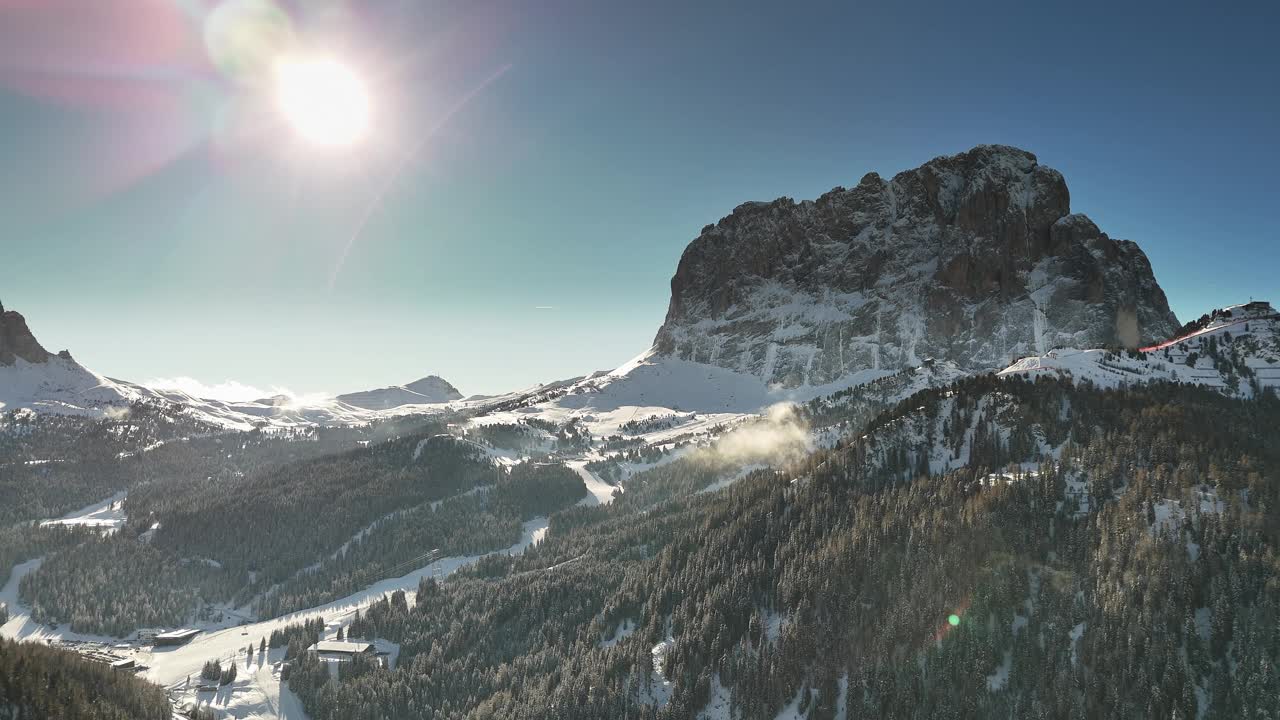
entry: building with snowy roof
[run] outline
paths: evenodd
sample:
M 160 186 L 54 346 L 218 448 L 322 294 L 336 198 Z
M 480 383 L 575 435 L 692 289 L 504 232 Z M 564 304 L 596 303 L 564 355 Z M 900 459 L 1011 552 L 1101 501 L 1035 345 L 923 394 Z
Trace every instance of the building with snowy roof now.
M 348 658 L 363 654 L 372 655 L 376 652 L 373 643 L 331 640 L 323 640 L 316 643 L 313 648 L 318 654 L 335 658 Z
M 181 629 L 162 633 L 155 635 L 153 641 L 156 646 L 164 646 L 183 645 L 189 642 L 202 631 L 198 629 Z

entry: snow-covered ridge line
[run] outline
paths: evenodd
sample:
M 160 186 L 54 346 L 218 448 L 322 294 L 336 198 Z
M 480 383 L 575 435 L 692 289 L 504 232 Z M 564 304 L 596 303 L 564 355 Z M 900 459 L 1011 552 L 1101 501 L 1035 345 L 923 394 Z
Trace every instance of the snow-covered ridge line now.
M 1198 336 L 1208 334 L 1227 328 L 1247 324 L 1252 321 L 1273 321 L 1280 320 L 1280 316 L 1267 301 L 1252 301 L 1251 302 L 1227 307 L 1216 310 L 1211 314 L 1209 323 L 1203 327 L 1181 336 L 1150 346 L 1141 348 L 1141 352 L 1154 352 Z
M 21 411 L 102 418 L 121 417 L 134 403 L 144 403 L 175 410 L 197 422 L 232 431 L 247 431 L 259 427 L 284 429 L 325 425 L 363 425 L 382 418 L 447 411 L 451 401 L 461 401 L 461 394 L 441 377 L 429 376 L 405 385 L 330 398 L 295 398 L 279 396 L 250 400 L 231 400 L 197 397 L 178 388 L 162 385 L 153 387 L 102 376 L 80 365 L 66 350 L 53 356 L 40 347 L 19 313 L 0 310 L 0 325 L 8 334 L 0 333 L 0 412 Z
M 0 366 L 0 412 L 28 410 L 44 414 L 83 416 L 93 418 L 109 418 L 121 416 L 136 402 L 174 409 L 197 422 L 230 431 L 247 431 L 259 427 L 285 429 L 312 427 L 320 425 L 365 425 L 380 419 L 416 414 L 433 414 L 450 410 L 446 403 L 400 405 L 382 410 L 373 410 L 345 403 L 335 399 L 292 401 L 269 398 L 253 401 L 229 401 L 196 397 L 177 390 L 163 390 L 97 375 L 71 359 L 56 356 L 43 363 L 30 363 L 20 358 L 12 365 Z
M 1094 349 L 1060 348 L 1042 354 L 1023 358 L 1001 371 L 997 375 L 1032 377 L 1050 375 L 1066 377 L 1078 382 L 1086 381 L 1103 388 L 1116 388 L 1153 382 L 1173 382 L 1209 387 L 1234 397 L 1250 398 L 1265 392 L 1280 392 L 1280 316 L 1266 303 L 1252 303 L 1215 311 L 1213 320 L 1209 324 L 1186 335 L 1134 352 Z

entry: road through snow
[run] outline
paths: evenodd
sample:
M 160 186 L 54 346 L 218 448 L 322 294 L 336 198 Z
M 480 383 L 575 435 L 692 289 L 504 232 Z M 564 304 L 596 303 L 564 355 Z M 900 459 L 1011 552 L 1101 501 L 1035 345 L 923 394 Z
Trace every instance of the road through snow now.
M 323 617 L 330 630 L 346 626 L 359 608 L 365 608 L 385 595 L 398 590 L 405 590 L 411 602 L 416 593 L 419 580 L 425 577 L 447 575 L 475 562 L 486 555 L 443 558 L 401 577 L 379 581 L 365 590 L 326 605 L 292 613 L 273 619 L 204 634 L 184 646 L 153 652 L 146 677 L 163 685 L 171 685 L 185 681 L 187 675 L 198 674 L 205 661 L 211 658 L 224 657 L 244 647 L 250 642 L 256 644 L 274 630 L 317 617 Z M 524 523 L 521 539 L 514 545 L 497 553 L 519 554 L 535 542 L 536 538 L 547 525 L 545 517 Z
M 509 548 L 482 555 L 443 558 L 403 576 L 383 580 L 362 591 L 328 604 L 269 620 L 203 633 L 187 645 L 160 649 L 140 649 L 131 653 L 138 663 L 149 668 L 142 676 L 177 692 L 185 702 L 196 698 L 195 687 L 200 671 L 207 660 L 233 658 L 242 665 L 245 661 L 243 651 L 251 642 L 255 647 L 274 630 L 317 617 L 324 617 L 327 636 L 350 624 L 356 612 L 396 590 L 405 590 L 412 604 L 420 578 L 446 576 L 491 554 L 519 554 L 542 538 L 548 526 L 547 518 L 536 518 L 524 523 L 520 540 Z M 275 718 L 307 720 L 296 696 L 280 683 L 277 661 L 282 658 L 283 648 L 269 653 L 269 661 L 256 669 L 248 668 L 234 684 L 215 693 L 201 693 L 202 704 L 212 704 L 219 712 L 219 717 L 233 717 L 248 720 Z M 65 625 L 53 629 L 39 625 L 30 618 L 29 609 L 18 602 L 18 587 L 22 578 L 39 567 L 43 559 L 34 559 L 18 565 L 0 592 L 0 602 L 8 604 L 12 618 L 0 629 L 0 637 L 41 642 L 58 639 L 95 641 L 110 644 L 119 641 L 112 638 L 74 633 Z

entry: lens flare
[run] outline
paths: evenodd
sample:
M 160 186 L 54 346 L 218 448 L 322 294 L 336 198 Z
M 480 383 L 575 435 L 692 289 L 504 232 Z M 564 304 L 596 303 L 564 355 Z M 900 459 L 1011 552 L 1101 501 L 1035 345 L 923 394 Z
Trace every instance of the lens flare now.
M 277 105 L 287 121 L 302 138 L 319 145 L 340 146 L 353 144 L 364 137 L 368 128 L 370 109 L 369 98 L 362 80 L 351 68 L 331 58 L 286 58 L 278 59 L 274 67 Z
M 958 626 L 960 623 L 960 617 L 956 614 L 952 614 L 948 617 L 948 621 L 951 626 Z
M 204 42 L 210 61 L 229 80 L 239 83 L 252 83 L 270 73 L 274 59 L 297 44 L 291 17 L 270 0 L 230 0 L 214 7 L 204 22 Z

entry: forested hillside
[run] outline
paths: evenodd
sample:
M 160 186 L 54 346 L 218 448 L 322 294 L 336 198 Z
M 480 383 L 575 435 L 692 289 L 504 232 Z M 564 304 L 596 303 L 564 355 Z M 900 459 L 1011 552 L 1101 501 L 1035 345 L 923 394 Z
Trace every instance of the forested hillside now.
M 522 521 L 571 506 L 588 493 L 580 477 L 564 465 L 523 463 L 497 475 L 495 485 L 479 485 L 466 495 L 412 507 L 390 514 L 319 564 L 295 575 L 257 600 L 259 615 L 269 617 L 322 604 L 364 588 L 380 579 L 400 575 L 426 563 L 428 557 L 474 555 L 513 545 L 520 536 Z
M 118 672 L 103 664 L 86 661 L 75 653 L 32 643 L 17 643 L 0 638 L 0 720 L 50 719 L 67 720 L 168 720 L 172 715 L 169 701 L 162 689 L 125 672 Z
M 447 555 L 479 554 L 510 546 L 520 538 L 522 522 L 572 505 L 588 493 L 580 476 L 563 465 L 525 462 L 509 468 L 496 465 L 480 447 L 449 435 L 436 434 L 437 425 L 401 437 L 318 457 L 302 441 L 299 461 L 248 462 L 251 473 L 224 467 L 216 477 L 184 482 L 145 481 L 133 486 L 126 502 L 130 522 L 119 532 L 105 536 L 81 530 L 12 529 L 15 541 L 0 552 L 5 569 L 30 557 L 46 556 L 43 564 L 21 581 L 21 596 L 38 622 L 70 624 L 73 631 L 125 636 L 142 627 L 182 625 L 194 619 L 218 619 L 221 604 L 253 604 L 264 617 L 321 604 L 416 568 L 433 549 Z M 256 457 L 252 437 L 235 451 L 238 458 Z M 275 446 L 286 441 L 259 439 L 260 444 Z
M 441 423 L 411 416 L 360 427 L 318 427 L 287 431 L 233 433 L 196 421 L 170 408 L 140 403 L 104 419 L 12 411 L 0 415 L 0 528 L 22 521 L 57 517 L 123 490 L 130 490 L 133 503 L 142 504 L 147 497 L 161 498 L 222 479 L 262 471 L 282 465 L 350 450 L 361 442 L 374 443 L 426 428 L 442 429 Z
M 860 717 L 1155 717 L 1204 718 L 1266 717 L 1280 691 L 1280 448 L 1263 429 L 1280 427 L 1280 399 L 1231 399 L 1211 390 L 1170 384 L 1107 390 L 1069 379 L 980 376 L 961 378 L 940 366 L 907 371 L 770 416 L 740 422 L 714 440 L 673 436 L 667 444 L 629 445 L 625 435 L 601 438 L 588 469 L 623 486 L 610 505 L 590 504 L 583 476 L 561 462 L 495 462 L 492 432 L 477 444 L 437 419 L 403 421 L 377 428 L 312 429 L 291 436 L 261 432 L 157 437 L 157 418 L 113 421 L 81 449 L 67 443 L 75 424 L 35 425 L 17 435 L 27 457 L 62 451 L 69 462 L 10 463 L 7 477 L 29 483 L 39 471 L 57 488 L 13 515 L 21 519 L 125 489 L 127 522 L 113 535 L 82 527 L 12 525 L 0 531 L 0 568 L 42 556 L 19 589 L 35 620 L 121 637 L 142 626 L 178 626 L 248 602 L 262 618 L 318 606 L 420 567 L 436 556 L 475 556 L 514 545 L 529 519 L 550 516 L 547 537 L 518 557 L 489 556 L 444 582 L 424 579 L 414 603 L 401 592 L 365 610 L 348 628 L 350 636 L 399 643 L 397 669 L 355 662 L 334 677 L 298 644 L 289 679 L 313 718 L 614 718 L 771 720 L 783 711 L 814 720 Z M 544 451 L 596 442 L 559 426 L 530 424 Z
M 917 394 L 877 420 L 870 430 L 778 473 L 751 473 L 725 492 L 673 498 L 645 511 L 623 505 L 572 511 L 573 522 L 555 524 L 547 540 L 518 559 L 491 558 L 460 579 L 438 585 L 426 580 L 414 607 L 384 605 L 366 614 L 354 631 L 402 643 L 398 670 L 363 669 L 338 681 L 319 681 L 304 656 L 295 686 L 314 718 L 694 718 L 705 708 L 731 704 L 734 717 L 769 720 L 787 706 L 807 717 L 1126 717 L 1268 717 L 1277 705 L 1280 607 L 1280 448 L 1255 429 L 1280 427 L 1280 401 L 1232 401 L 1211 392 L 1170 386 L 1104 392 L 1048 380 L 1031 383 L 984 377 Z M 968 466 L 930 470 L 946 454 L 964 456 Z
M 133 464 L 121 457 L 174 441 L 185 433 L 196 434 L 208 432 L 208 428 L 157 408 L 140 404 L 116 419 L 94 420 L 79 417 L 41 416 L 17 411 L 0 414 L 0 528 L 27 520 L 55 517 L 98 500 L 128 486 L 136 479 Z

